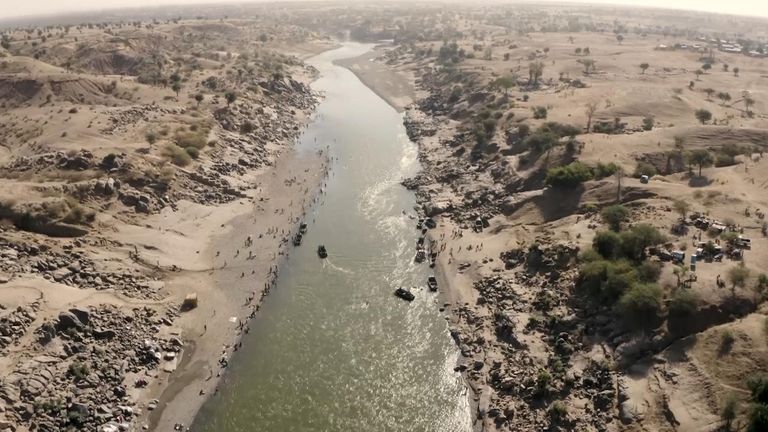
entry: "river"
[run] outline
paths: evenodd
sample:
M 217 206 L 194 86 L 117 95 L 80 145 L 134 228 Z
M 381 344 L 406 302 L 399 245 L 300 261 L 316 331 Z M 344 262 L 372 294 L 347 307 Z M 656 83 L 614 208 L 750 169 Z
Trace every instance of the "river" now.
M 350 43 L 307 60 L 322 74 L 312 87 L 326 95 L 297 147 L 300 153 L 328 148 L 333 161 L 322 199 L 306 218 L 310 228 L 302 246 L 293 249 L 287 262 L 281 267 L 279 280 L 244 336 L 242 349 L 232 359 L 220 389 L 200 410 L 192 430 L 209 432 L 400 431 L 471 432 L 469 400 L 465 383 L 453 369 L 459 356 L 439 307 L 438 296 L 424 288 L 430 267 L 413 262 L 417 232 L 413 218 L 415 199 L 399 182 L 418 171 L 417 148 L 407 137 L 400 114 L 360 82 L 352 72 L 333 64 L 334 60 L 357 56 L 372 48 L 368 45 Z M 408 304 L 392 295 L 396 286 L 415 287 L 416 300 Z M 320 243 L 326 245 L 330 256 L 325 260 L 319 259 L 315 250 Z

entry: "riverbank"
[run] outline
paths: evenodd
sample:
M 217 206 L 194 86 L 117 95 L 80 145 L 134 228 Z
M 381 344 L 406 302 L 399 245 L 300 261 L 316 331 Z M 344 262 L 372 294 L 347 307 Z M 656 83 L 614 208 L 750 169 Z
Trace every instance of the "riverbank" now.
M 416 90 L 413 75 L 404 72 L 395 74 L 392 69 L 383 64 L 379 60 L 385 53 L 388 45 L 379 45 L 370 51 L 359 56 L 335 61 L 334 63 L 346 68 L 356 75 L 360 81 L 399 112 L 402 112 L 416 100 Z
M 279 158 L 275 167 L 262 173 L 259 177 L 260 186 L 251 199 L 239 202 L 222 211 L 231 211 L 229 219 L 221 223 L 213 218 L 215 222 L 200 226 L 216 234 L 205 249 L 204 255 L 212 264 L 212 270 L 201 272 L 183 272 L 170 281 L 171 285 L 195 291 L 200 299 L 199 307 L 177 320 L 184 339 L 192 341 L 193 350 L 184 353 L 182 362 L 165 383 L 160 383 L 159 387 L 165 387 L 158 397 L 158 408 L 150 416 L 152 429 L 165 430 L 177 424 L 189 425 L 208 396 L 215 394 L 229 358 L 239 349 L 242 335 L 249 331 L 249 321 L 259 309 L 261 301 L 274 285 L 279 269 L 293 246 L 291 240 L 307 209 L 314 200 L 327 168 L 325 154 L 300 155 L 292 148 Z

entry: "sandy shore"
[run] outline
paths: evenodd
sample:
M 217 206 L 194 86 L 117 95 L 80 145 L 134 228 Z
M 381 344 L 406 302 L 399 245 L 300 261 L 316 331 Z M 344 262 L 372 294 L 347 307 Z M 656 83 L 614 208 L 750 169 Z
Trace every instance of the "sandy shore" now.
M 413 103 L 416 97 L 415 87 L 412 77 L 403 73 L 396 73 L 390 68 L 380 62 L 375 60 L 384 53 L 384 47 L 380 46 L 368 52 L 357 57 L 336 61 L 335 64 L 347 68 L 357 76 L 360 81 L 399 112 L 403 112 L 407 106 Z
M 258 177 L 258 187 L 251 198 L 237 201 L 222 207 L 208 209 L 211 213 L 194 216 L 199 228 L 212 234 L 196 254 L 199 268 L 186 268 L 167 281 L 171 293 L 196 292 L 200 300 L 198 308 L 183 314 L 176 324 L 181 336 L 187 343 L 184 353 L 175 370 L 159 372 L 158 380 L 150 390 L 147 398 L 159 400 L 158 407 L 147 416 L 152 430 L 168 430 L 178 424 L 189 425 L 207 397 L 215 393 L 220 377 L 226 369 L 222 365 L 237 349 L 242 335 L 248 331 L 248 323 L 276 278 L 281 264 L 292 246 L 290 240 L 303 217 L 305 210 L 312 204 L 325 173 L 324 154 L 300 155 L 295 150 L 287 150 L 278 160 L 275 167 L 263 171 Z M 250 235 L 253 243 L 246 243 Z M 183 254 L 190 254 L 191 250 L 184 250 Z

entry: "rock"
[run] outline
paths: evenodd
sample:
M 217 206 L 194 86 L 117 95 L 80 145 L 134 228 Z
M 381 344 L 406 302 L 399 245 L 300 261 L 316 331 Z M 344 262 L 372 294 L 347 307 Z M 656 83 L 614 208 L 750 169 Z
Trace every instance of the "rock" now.
M 70 312 L 60 312 L 58 318 L 58 331 L 64 331 L 73 328 L 80 330 L 84 328 L 83 323 L 78 319 L 76 315 Z
M 112 339 L 116 336 L 116 332 L 114 330 L 108 329 L 97 329 L 99 328 L 92 330 L 93 337 L 98 340 L 101 340 Z
M 90 320 L 90 313 L 88 310 L 79 308 L 70 308 L 69 311 L 70 312 L 77 317 L 77 318 L 82 324 L 87 325 L 89 324 Z

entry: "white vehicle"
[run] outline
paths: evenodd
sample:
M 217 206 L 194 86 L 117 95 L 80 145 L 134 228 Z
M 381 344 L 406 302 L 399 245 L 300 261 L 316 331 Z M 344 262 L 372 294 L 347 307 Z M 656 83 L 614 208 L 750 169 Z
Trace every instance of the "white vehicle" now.
M 741 236 L 739 236 L 736 241 L 735 243 L 739 246 L 747 249 L 751 248 L 751 239 Z

